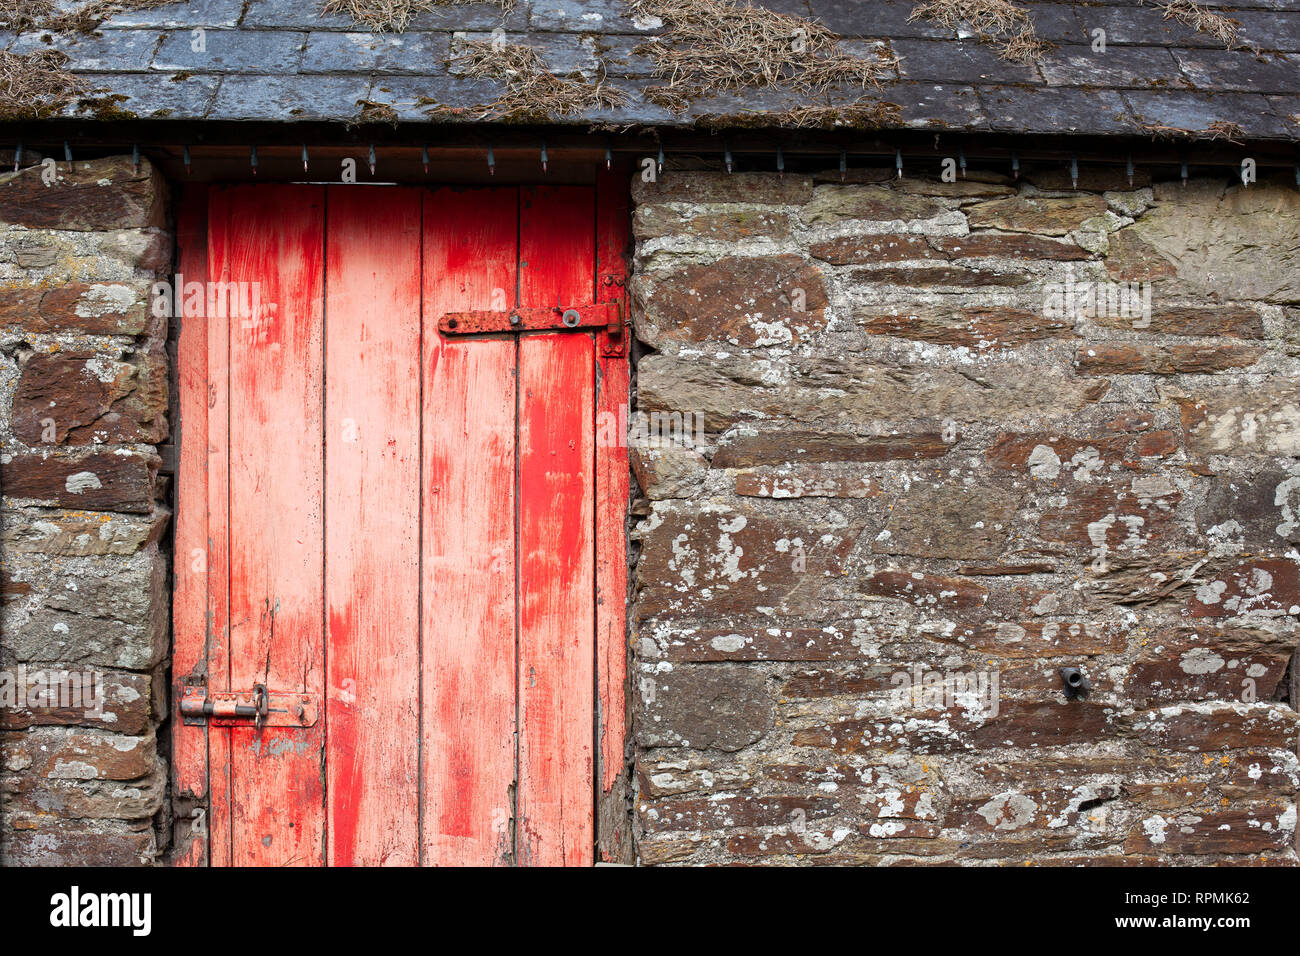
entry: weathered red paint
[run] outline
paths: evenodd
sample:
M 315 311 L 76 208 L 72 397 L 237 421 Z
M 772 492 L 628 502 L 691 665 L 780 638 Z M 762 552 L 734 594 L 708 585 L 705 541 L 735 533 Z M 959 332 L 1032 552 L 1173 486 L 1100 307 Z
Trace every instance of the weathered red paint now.
M 326 682 L 328 689 L 328 862 L 340 865 L 416 865 L 419 861 L 418 801 L 419 739 L 420 433 L 421 190 L 338 186 L 327 191 L 325 347 L 325 508 Z
M 209 858 L 213 864 L 589 864 L 593 858 L 597 751 L 605 780 L 622 768 L 626 448 L 596 447 L 596 412 L 626 403 L 627 363 L 604 329 L 445 337 L 437 326 L 447 312 L 602 305 L 621 301 L 621 286 L 597 283 L 596 191 L 582 187 L 452 190 L 303 186 L 214 189 L 208 202 L 208 272 L 214 279 L 260 283 L 264 311 L 255 318 L 208 316 L 206 333 L 182 337 L 182 408 L 206 428 L 206 447 L 182 449 L 182 543 L 207 537 L 206 600 L 179 587 L 175 622 L 194 667 L 182 679 L 207 678 L 208 692 L 244 694 L 263 683 L 277 700 L 323 701 L 321 719 L 300 727 L 285 719 L 250 725 L 186 727 L 176 720 L 191 792 L 201 795 L 206 769 L 212 818 Z M 605 215 L 600 268 L 619 270 L 626 233 Z
M 436 329 L 443 312 L 512 304 L 517 272 L 517 189 L 439 190 L 427 193 L 424 202 L 424 376 L 423 567 L 424 793 L 424 862 L 472 865 L 512 861 L 511 824 L 515 770 L 515 673 L 515 342 L 509 339 L 445 340 Z
M 260 303 L 252 313 L 229 321 L 229 683 L 225 690 L 243 691 L 260 682 L 276 692 L 324 693 L 323 597 L 323 340 L 325 197 L 323 187 L 283 186 L 269 191 L 246 186 L 224 190 L 231 241 L 211 271 L 235 282 L 260 282 Z M 308 728 L 229 729 L 233 865 L 309 865 L 323 862 L 324 809 L 320 759 L 327 722 Z
M 520 861 L 536 865 L 582 865 L 591 863 L 595 836 L 592 817 L 594 650 L 594 342 L 588 333 L 538 333 L 520 338 L 519 469 L 520 473 L 519 786 L 517 824 Z M 520 208 L 520 306 L 591 301 L 594 294 L 594 191 L 583 187 L 536 187 L 522 192 Z
M 202 318 L 178 316 L 178 409 L 182 439 L 179 450 L 174 549 L 174 613 L 177 624 L 173 642 L 173 698 L 180 698 L 188 681 L 198 681 L 206 672 L 207 583 L 209 574 L 207 476 L 208 409 L 207 404 L 207 329 Z M 208 258 L 207 237 L 208 196 L 206 186 L 185 189 L 177 212 L 178 272 L 188 281 L 206 283 Z M 208 749 L 206 729 L 175 722 L 172 737 L 172 767 L 175 793 L 200 800 L 208 795 Z M 178 863 L 199 866 L 208 856 L 207 813 L 200 806 L 187 834 L 178 834 Z

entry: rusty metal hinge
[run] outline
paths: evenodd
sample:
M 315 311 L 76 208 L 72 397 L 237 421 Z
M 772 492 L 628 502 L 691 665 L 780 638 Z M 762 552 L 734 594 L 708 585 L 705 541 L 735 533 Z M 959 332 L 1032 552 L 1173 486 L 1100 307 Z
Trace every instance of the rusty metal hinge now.
M 256 684 L 251 692 L 208 692 L 206 688 L 189 686 L 185 688 L 180 703 L 180 714 L 185 725 L 235 726 L 251 724 L 260 727 L 306 727 L 314 725 L 318 717 L 319 707 L 316 695 L 268 691 L 264 684 Z
M 522 308 L 507 311 L 487 310 L 445 313 L 439 321 L 439 330 L 445 335 L 467 335 L 489 333 L 539 331 L 561 331 L 622 328 L 622 313 L 621 302 L 605 302 L 566 307 Z
M 600 277 L 600 295 L 607 297 L 609 302 L 617 306 L 617 322 L 607 325 L 601 344 L 601 354 L 608 357 L 621 357 L 627 355 L 626 325 L 624 314 L 625 295 L 624 290 L 626 280 L 624 274 L 608 273 Z

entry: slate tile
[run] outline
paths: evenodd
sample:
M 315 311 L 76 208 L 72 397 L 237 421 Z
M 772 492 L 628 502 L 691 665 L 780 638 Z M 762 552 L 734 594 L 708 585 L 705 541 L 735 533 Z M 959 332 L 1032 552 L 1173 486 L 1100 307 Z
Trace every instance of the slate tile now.
M 1090 134 L 1129 133 L 1134 132 L 1126 104 L 1117 92 L 1095 90 L 1082 97 L 1077 90 L 1053 88 L 1003 87 L 983 87 L 979 89 L 979 97 L 989 117 L 988 127 L 994 130 L 1036 132 L 1070 132 Z
M 1273 113 L 1279 117 L 1285 129 L 1289 130 L 1291 139 L 1300 139 L 1300 96 L 1288 96 L 1273 96 L 1267 97 Z
M 1048 86 L 1078 86 L 1112 88 L 1140 88 L 1153 86 L 1180 87 L 1185 85 L 1184 79 L 1168 49 L 1158 48 L 1108 46 L 1105 53 L 1093 51 L 1090 45 L 1064 45 L 1046 53 L 1040 66 Z
M 505 34 L 506 42 L 512 44 L 518 43 L 535 48 L 548 70 L 559 75 L 577 72 L 594 73 L 599 67 L 595 38 L 568 34 Z M 464 41 L 491 41 L 492 33 L 458 32 L 452 35 L 450 46 L 452 58 L 456 56 Z M 451 73 L 458 74 L 464 71 L 465 65 L 453 61 L 449 68 Z
M 936 38 L 954 36 L 954 31 L 928 20 L 908 21 L 909 17 L 917 4 L 911 0 L 811 0 L 812 15 L 829 29 L 843 37 Z
M 1300 2 L 1290 12 L 1267 12 L 1243 10 L 1235 10 L 1229 15 L 1241 23 L 1239 35 L 1242 45 L 1257 47 L 1264 50 L 1277 50 L 1287 52 L 1300 52 Z
M 497 3 L 479 3 L 439 6 L 416 15 L 408 28 L 409 32 L 480 30 L 490 31 L 497 27 L 503 27 L 508 31 L 522 32 L 528 29 L 529 4 L 520 1 L 509 11 L 505 13 Z
M 147 70 L 163 34 L 157 31 L 131 30 L 119 30 L 96 35 L 76 34 L 72 35 L 31 32 L 20 35 L 10 47 L 11 52 L 25 54 L 45 49 L 58 49 L 70 56 L 66 69 L 75 72 L 130 72 Z
M 512 30 L 521 30 L 527 27 L 527 5 L 520 2 L 510 13 L 503 13 L 501 6 L 495 2 L 443 5 L 415 14 L 405 32 L 426 32 L 460 30 L 489 30 L 500 25 Z M 348 32 L 363 30 L 351 17 L 344 15 L 319 16 L 319 0 L 252 0 L 240 24 L 244 27 L 292 29 L 314 31 L 338 30 Z
M 681 118 L 662 106 L 649 102 L 642 97 L 644 85 L 633 81 L 615 78 L 608 81 L 610 86 L 621 90 L 627 95 L 624 103 L 618 106 L 588 112 L 588 117 L 591 122 L 609 123 L 614 125 L 635 124 L 674 126 L 683 124 Z
M 499 84 L 490 80 L 466 78 L 443 74 L 422 76 L 376 76 L 368 97 L 370 101 L 392 106 L 399 122 L 426 122 L 430 120 L 428 110 L 436 104 L 444 104 L 468 108 L 490 103 L 503 92 Z
M 351 30 L 357 29 L 355 22 L 350 16 L 335 14 L 325 16 L 320 14 L 318 0 L 248 0 L 248 6 L 240 23 L 243 28 L 284 29 L 313 31 L 330 29 Z
M 757 112 L 780 111 L 806 104 L 808 100 L 807 96 L 787 88 L 768 87 L 722 92 L 700 98 L 691 104 L 686 113 L 693 116 L 736 116 Z
M 1121 7 L 1098 4 L 1076 7 L 1075 16 L 1091 41 L 1095 29 L 1100 28 L 1105 31 L 1105 41 L 1108 47 L 1114 45 L 1131 45 L 1151 47 L 1189 46 L 1194 47 L 1221 47 L 1221 43 L 1215 38 L 1199 32 L 1176 20 L 1164 20 L 1160 10 L 1152 6 L 1137 6 L 1130 3 Z
M 1212 9 L 1226 12 L 1250 9 L 1273 10 L 1300 10 L 1300 4 L 1295 0 L 1199 0 L 1203 6 Z M 1126 6 L 1133 0 L 1086 0 L 1091 4 L 1113 6 Z
M 762 113 L 778 113 L 810 104 L 807 94 L 784 87 L 765 87 L 763 88 L 729 91 L 702 97 L 690 103 L 684 113 L 678 115 L 679 122 L 699 121 L 706 127 L 722 128 L 753 125 L 760 119 Z
M 1206 5 L 1214 7 L 1223 7 L 1235 10 L 1249 10 L 1256 9 L 1267 10 L 1288 11 L 1294 13 L 1300 12 L 1300 2 L 1296 0 L 1212 0 Z
M 901 60 L 900 70 L 902 78 L 917 81 L 939 81 L 971 84 L 981 82 L 1011 83 L 1016 82 L 1042 83 L 1042 77 L 1034 66 L 1009 62 L 998 58 L 995 47 L 975 41 L 901 39 L 890 42 L 894 52 Z
M 246 0 L 188 0 L 183 3 L 175 3 L 150 9 L 125 10 L 117 13 L 100 24 L 100 29 L 160 28 L 166 29 L 183 28 L 234 28 L 239 22 Z
M 1239 0 L 1197 0 L 1209 8 L 1238 8 L 1262 6 L 1266 7 L 1271 3 L 1293 4 L 1297 0 Z M 1089 5 L 1100 6 L 1125 6 L 1131 4 L 1133 0 L 1085 0 Z M 1149 0 L 1149 2 L 1158 2 L 1158 0 Z
M 529 12 L 528 29 L 538 32 L 555 32 L 642 35 L 661 32 L 663 23 L 656 18 L 636 18 L 631 16 L 628 5 L 622 0 L 534 0 Z
M 296 121 L 354 119 L 360 111 L 359 101 L 367 100 L 372 78 L 368 75 L 267 77 L 240 75 L 224 76 L 208 118 L 215 121 L 238 120 L 265 120 Z
M 1266 93 L 1300 93 L 1300 54 L 1265 54 L 1259 57 L 1246 50 L 1184 50 L 1172 50 L 1173 56 L 1182 72 L 1197 89 L 1205 91 L 1240 91 Z
M 878 39 L 855 38 L 840 40 L 840 48 L 842 52 L 878 63 L 882 51 L 888 56 L 893 56 L 897 54 L 896 42 L 886 39 Z M 901 77 L 898 67 L 880 71 L 881 80 L 895 80 Z
M 981 128 L 987 125 L 987 116 L 974 88 L 968 85 L 913 82 L 898 82 L 886 86 L 880 97 L 884 101 L 895 103 L 901 107 L 901 121 L 904 126 L 912 128 L 931 128 L 938 127 L 946 129 Z
M 596 53 L 605 65 L 608 75 L 635 78 L 654 77 L 655 61 L 653 57 L 645 53 L 637 53 L 636 50 L 652 42 L 651 38 L 644 36 L 605 35 L 596 41 Z
M 309 35 L 300 67 L 302 73 L 334 73 L 343 65 L 352 70 L 379 73 L 403 73 L 421 75 L 434 75 L 445 73 L 450 49 L 450 34 L 444 32 L 391 34 L 326 32 L 316 32 Z
M 1271 104 L 1264 96 L 1245 93 L 1209 94 L 1198 92 L 1132 91 L 1123 94 L 1139 126 L 1158 125 L 1198 131 L 1204 130 L 1217 121 L 1236 123 L 1247 137 L 1274 139 L 1287 137 L 1288 133 L 1283 119 L 1272 112 Z
M 1054 43 L 1090 43 L 1090 37 L 1076 15 L 1077 5 L 1068 3 L 1033 3 L 1020 4 L 1030 15 L 1036 35 L 1042 39 Z
M 115 104 L 115 109 L 135 113 L 141 118 L 184 120 L 205 119 L 215 98 L 221 77 L 208 75 L 195 75 L 183 80 L 175 80 L 155 74 L 124 73 L 98 76 L 94 79 L 95 97 L 119 95 L 127 98 Z M 86 116 L 84 109 L 79 115 Z
M 750 0 L 754 5 L 777 13 L 781 13 L 806 19 L 811 16 L 811 5 L 809 0 Z
M 157 70 L 221 73 L 287 74 L 297 71 L 307 37 L 304 33 L 280 31 L 226 30 L 205 30 L 202 52 L 193 50 L 192 35 L 187 31 L 175 31 L 165 39 L 154 58 L 152 66 Z

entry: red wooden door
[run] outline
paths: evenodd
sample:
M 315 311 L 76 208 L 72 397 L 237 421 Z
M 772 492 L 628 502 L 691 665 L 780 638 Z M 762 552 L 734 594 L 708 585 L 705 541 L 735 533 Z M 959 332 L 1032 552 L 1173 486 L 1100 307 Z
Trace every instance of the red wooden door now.
M 607 195 L 608 179 L 596 187 L 450 189 L 344 186 L 240 186 L 187 199 L 180 227 L 184 281 L 206 283 L 205 314 L 180 319 L 182 445 L 177 498 L 176 695 L 180 703 L 174 736 L 178 791 L 208 805 L 187 861 L 221 864 L 489 864 L 578 865 L 592 863 L 597 784 L 608 790 L 621 769 L 623 740 L 626 448 L 596 441 L 598 416 L 617 419 L 629 384 L 622 337 L 588 329 L 452 337 L 438 331 L 445 312 L 584 305 L 621 297 L 627 205 Z

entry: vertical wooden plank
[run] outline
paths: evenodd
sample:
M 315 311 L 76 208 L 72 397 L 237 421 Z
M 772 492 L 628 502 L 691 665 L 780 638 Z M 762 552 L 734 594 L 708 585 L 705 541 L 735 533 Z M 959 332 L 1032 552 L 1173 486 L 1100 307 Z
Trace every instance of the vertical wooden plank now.
M 510 307 L 516 291 L 517 189 L 429 191 L 424 197 L 422 606 L 423 818 L 424 864 L 481 865 L 512 862 L 511 828 L 515 774 L 515 342 L 509 338 L 444 341 L 436 326 L 444 311 Z
M 328 862 L 332 865 L 417 865 L 419 861 L 418 800 L 419 756 L 420 300 L 420 190 L 345 185 L 327 190 L 326 300 L 325 499 Z
M 595 198 L 593 188 L 580 186 L 540 187 L 523 188 L 520 199 L 519 226 L 519 306 L 537 307 L 595 302 Z
M 584 333 L 543 333 L 520 338 L 519 485 L 519 788 L 517 821 L 518 861 L 526 865 L 590 865 L 593 859 L 594 645 L 594 349 L 592 336 Z M 523 192 L 520 213 L 521 306 L 592 302 L 594 287 L 594 194 L 586 187 L 541 187 Z
M 178 433 L 179 455 L 175 496 L 175 529 L 173 563 L 173 669 L 172 702 L 175 710 L 187 684 L 206 684 L 207 579 L 208 571 L 207 513 L 207 331 L 202 314 L 186 316 L 178 312 L 171 318 L 177 328 Z M 183 287 L 186 282 L 207 282 L 207 187 L 190 185 L 183 191 L 177 214 L 178 261 L 176 282 Z M 174 792 L 179 796 L 201 801 L 208 796 L 206 727 L 184 725 L 175 711 L 172 722 L 172 763 Z M 208 858 L 207 819 L 201 807 L 187 835 L 177 834 L 177 864 L 200 865 Z
M 202 298 L 207 345 L 207 474 L 208 622 L 206 646 L 207 681 L 210 692 L 230 689 L 229 634 L 229 357 L 230 353 L 229 320 L 226 310 L 208 312 L 205 291 Z M 210 865 L 233 866 L 233 833 L 232 778 L 229 729 L 208 728 Z M 231 191 L 217 188 L 209 193 L 209 260 L 207 274 L 209 282 L 228 283 L 231 272 L 232 245 L 238 241 L 232 224 Z
M 230 681 L 232 690 L 245 691 L 262 682 L 272 691 L 323 695 L 322 332 L 323 323 L 324 193 L 320 186 L 237 187 L 229 191 L 228 277 L 256 306 L 230 320 L 230 463 L 229 467 Z M 323 863 L 324 823 L 321 759 L 326 723 L 320 720 L 308 728 L 234 728 L 229 732 L 232 781 L 233 859 L 234 865 L 307 865 Z
M 601 793 L 597 795 L 596 842 L 601 860 L 631 864 L 633 853 L 625 803 L 626 671 L 628 653 L 625 616 L 628 584 L 626 519 L 630 485 L 627 440 L 630 392 L 628 348 L 632 329 L 625 327 L 621 336 L 597 335 L 596 458 L 595 490 L 596 528 L 596 652 L 599 749 L 597 756 Z M 626 321 L 626 287 L 630 213 L 629 170 L 620 164 L 616 169 L 598 171 L 596 199 L 597 301 L 621 303 Z

